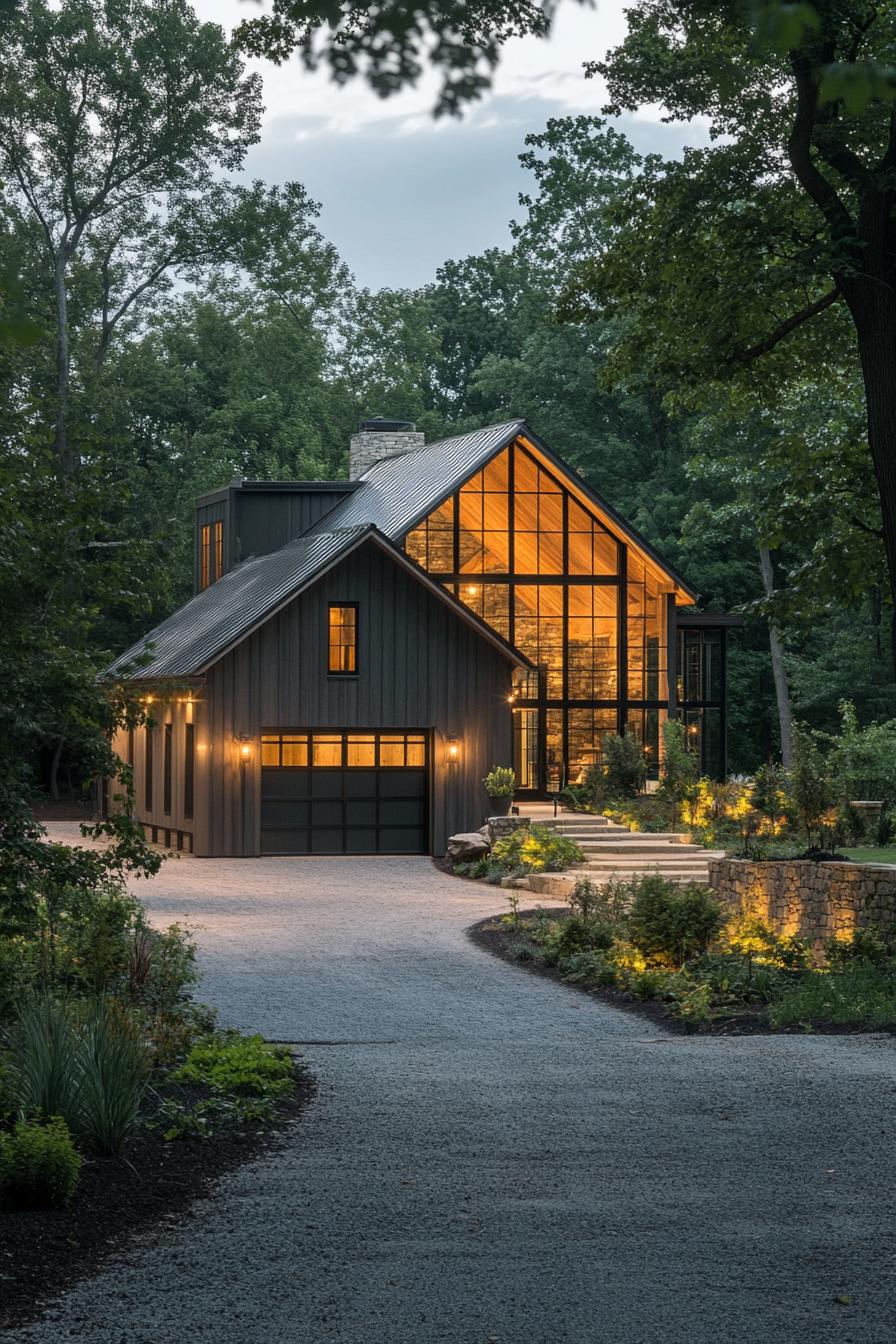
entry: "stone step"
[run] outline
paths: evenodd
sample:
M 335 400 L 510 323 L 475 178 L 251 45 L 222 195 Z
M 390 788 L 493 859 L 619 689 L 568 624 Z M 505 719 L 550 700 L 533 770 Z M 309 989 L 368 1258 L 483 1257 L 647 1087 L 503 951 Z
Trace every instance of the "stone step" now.
M 701 846 L 688 843 L 677 843 L 665 841 L 656 843 L 635 838 L 626 838 L 612 837 L 607 840 L 597 840 L 577 841 L 581 846 L 608 854 L 631 855 L 640 854 L 681 856 L 686 855 L 695 855 L 704 856 L 709 852 Z
M 617 854 L 604 854 L 600 852 L 586 852 L 584 863 L 589 866 L 593 865 L 611 867 L 627 866 L 632 867 L 690 867 L 697 866 L 708 869 L 709 862 L 705 857 L 698 854 L 686 854 L 680 857 L 668 855 L 644 854 L 625 855 Z
M 531 891 L 540 896 L 556 897 L 564 901 L 568 900 L 577 880 L 581 877 L 588 877 L 594 880 L 595 874 L 588 870 L 568 870 L 567 872 L 556 874 L 531 874 L 526 880 Z M 695 881 L 705 885 L 705 876 L 688 872 L 683 874 L 673 870 L 670 874 L 663 871 L 663 876 L 675 884 L 684 886 Z M 620 868 L 613 875 L 623 880 L 639 875 Z M 598 876 L 605 880 L 611 873 L 603 873 Z
M 583 837 L 591 837 L 601 840 L 615 836 L 629 836 L 633 834 L 628 828 L 609 824 L 606 828 L 585 827 L 569 828 L 560 826 L 551 828 L 552 832 L 572 838 Z
M 552 830 L 557 830 L 567 833 L 582 831 L 593 831 L 598 832 L 621 831 L 629 833 L 629 828 L 610 821 L 608 818 L 599 818 L 595 817 L 587 820 L 573 821 L 563 818 L 541 822 L 533 819 L 534 824 L 543 825 Z

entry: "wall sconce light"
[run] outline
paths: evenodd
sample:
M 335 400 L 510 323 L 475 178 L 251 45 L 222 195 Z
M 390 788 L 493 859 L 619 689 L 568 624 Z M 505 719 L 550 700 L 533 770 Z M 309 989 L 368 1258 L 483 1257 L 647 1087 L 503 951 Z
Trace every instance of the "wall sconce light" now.
M 252 752 L 251 739 L 248 734 L 241 734 L 237 740 L 239 757 L 242 764 L 246 764 L 251 758 Z
M 454 736 L 447 737 L 447 761 L 449 765 L 459 764 L 460 759 L 460 739 Z

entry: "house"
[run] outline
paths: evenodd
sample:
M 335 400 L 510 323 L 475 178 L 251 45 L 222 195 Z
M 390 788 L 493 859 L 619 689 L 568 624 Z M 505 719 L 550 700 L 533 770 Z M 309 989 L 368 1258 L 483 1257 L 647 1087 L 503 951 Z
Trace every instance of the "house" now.
M 704 771 L 720 777 L 725 770 L 725 633 L 733 618 L 693 613 L 694 589 L 520 419 L 427 445 L 411 423 L 364 421 L 350 444 L 351 479 L 338 482 L 237 482 L 199 498 L 196 514 L 195 596 L 109 667 L 105 676 L 139 683 L 153 702 L 154 726 L 118 737 L 116 749 L 134 768 L 138 814 L 151 838 L 204 856 L 278 854 L 443 853 L 450 834 L 480 826 L 488 809 L 481 779 L 494 764 L 514 764 L 520 797 L 548 797 L 600 759 L 603 737 L 629 728 L 639 737 L 654 776 L 659 766 L 662 721 L 670 714 L 684 717 Z

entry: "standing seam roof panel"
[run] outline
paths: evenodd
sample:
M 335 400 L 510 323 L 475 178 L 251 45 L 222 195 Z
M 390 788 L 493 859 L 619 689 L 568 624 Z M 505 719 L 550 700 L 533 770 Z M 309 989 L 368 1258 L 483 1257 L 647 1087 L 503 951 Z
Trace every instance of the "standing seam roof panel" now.
M 363 487 L 333 509 L 317 527 L 348 527 L 372 523 L 393 540 L 397 540 L 436 502 L 478 469 L 497 449 L 512 441 L 525 425 L 525 420 L 517 419 L 464 435 L 444 440 L 394 456 L 388 457 L 373 465 L 361 478 Z

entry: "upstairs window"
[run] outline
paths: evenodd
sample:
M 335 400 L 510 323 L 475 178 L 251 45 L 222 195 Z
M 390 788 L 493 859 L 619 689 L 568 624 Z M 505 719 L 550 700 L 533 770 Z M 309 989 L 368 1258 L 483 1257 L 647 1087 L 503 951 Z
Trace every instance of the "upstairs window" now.
M 211 541 L 211 526 L 206 524 L 201 527 L 200 538 L 200 589 L 208 588 L 210 581 Z
M 328 616 L 328 672 L 332 675 L 351 675 L 358 673 L 358 604 L 330 604 Z

